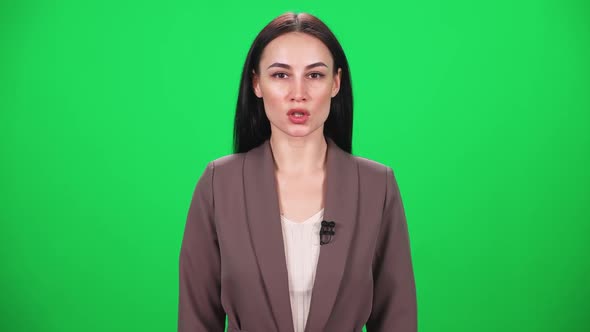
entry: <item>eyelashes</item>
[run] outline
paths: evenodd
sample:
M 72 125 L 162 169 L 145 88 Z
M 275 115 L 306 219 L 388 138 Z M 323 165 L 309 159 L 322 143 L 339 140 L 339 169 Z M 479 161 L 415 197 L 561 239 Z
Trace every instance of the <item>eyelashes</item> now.
M 279 72 L 271 74 L 271 77 L 279 79 L 285 79 L 289 77 L 290 76 L 286 73 L 282 72 Z M 312 79 L 320 79 L 326 76 L 322 73 L 318 72 L 314 72 L 310 73 L 306 76 Z
M 270 75 L 272 76 L 270 77 L 277 78 L 281 79 L 286 78 L 287 74 L 286 73 L 278 72 Z

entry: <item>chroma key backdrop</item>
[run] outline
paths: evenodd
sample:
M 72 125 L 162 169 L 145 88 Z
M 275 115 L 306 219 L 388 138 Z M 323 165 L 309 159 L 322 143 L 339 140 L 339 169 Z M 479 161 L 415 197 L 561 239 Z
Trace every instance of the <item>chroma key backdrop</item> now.
M 464 0 L 386 1 L 278 1 L 23 0 L 0 2 L 0 330 L 14 332 L 175 331 L 177 322 L 179 251 L 191 194 L 208 161 L 232 153 L 232 128 L 241 71 L 250 43 L 266 23 L 285 11 L 310 12 L 326 22 L 338 37 L 350 62 L 354 97 L 353 153 L 392 166 L 398 180 L 407 216 L 417 289 L 419 330 L 427 332 L 589 331 L 590 259 L 590 2 L 579 0 L 468 1 Z

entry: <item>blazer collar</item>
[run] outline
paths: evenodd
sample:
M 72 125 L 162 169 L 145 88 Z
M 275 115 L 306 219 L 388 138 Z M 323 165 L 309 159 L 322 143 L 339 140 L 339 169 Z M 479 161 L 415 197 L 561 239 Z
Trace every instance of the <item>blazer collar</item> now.
M 284 247 L 274 163 L 269 139 L 262 144 L 247 152 L 245 156 L 243 172 L 246 212 L 252 243 L 266 290 L 266 294 L 274 316 L 277 332 L 294 332 L 288 281 L 288 275 Z M 338 147 L 330 138 L 326 138 L 327 143 L 326 168 L 326 186 L 324 204 L 324 220 L 336 222 L 334 229 L 335 233 L 329 243 L 321 246 L 312 294 L 309 314 L 305 332 L 322 331 L 330 316 L 337 297 L 353 235 L 357 226 L 358 184 L 358 167 L 352 156 Z

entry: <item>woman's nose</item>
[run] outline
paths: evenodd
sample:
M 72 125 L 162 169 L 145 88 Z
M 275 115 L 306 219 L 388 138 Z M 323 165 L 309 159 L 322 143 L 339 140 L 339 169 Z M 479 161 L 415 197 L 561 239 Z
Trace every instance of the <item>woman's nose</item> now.
M 295 79 L 293 82 L 290 95 L 290 100 L 293 101 L 303 101 L 307 100 L 307 95 L 305 83 L 303 79 Z

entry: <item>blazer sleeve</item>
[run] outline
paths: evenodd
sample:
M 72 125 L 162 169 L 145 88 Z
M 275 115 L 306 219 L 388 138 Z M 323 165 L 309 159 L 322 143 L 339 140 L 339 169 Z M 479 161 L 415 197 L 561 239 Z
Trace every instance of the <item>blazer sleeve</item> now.
M 213 180 L 214 170 L 214 163 L 210 162 L 198 181 L 193 194 L 189 209 L 180 251 L 179 268 L 179 297 L 178 332 L 223 332 L 225 328 L 225 313 L 221 304 L 220 281 L 221 272 L 219 247 L 214 219 Z
M 383 217 L 373 263 L 373 269 L 374 287 L 372 312 L 366 324 L 367 332 L 417 332 L 417 309 L 415 283 L 411 257 L 408 228 L 399 188 L 391 168 L 387 166 L 386 177 L 386 194 Z

